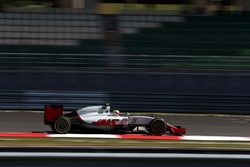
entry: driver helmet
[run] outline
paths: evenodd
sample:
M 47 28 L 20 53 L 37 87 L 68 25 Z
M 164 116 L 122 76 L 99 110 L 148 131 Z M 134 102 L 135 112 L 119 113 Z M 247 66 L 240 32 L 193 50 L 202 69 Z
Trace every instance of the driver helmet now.
M 118 110 L 113 110 L 114 114 L 115 115 L 119 116 L 120 115 L 120 111 Z
M 102 107 L 102 109 L 106 109 L 111 105 L 109 103 L 105 103 Z

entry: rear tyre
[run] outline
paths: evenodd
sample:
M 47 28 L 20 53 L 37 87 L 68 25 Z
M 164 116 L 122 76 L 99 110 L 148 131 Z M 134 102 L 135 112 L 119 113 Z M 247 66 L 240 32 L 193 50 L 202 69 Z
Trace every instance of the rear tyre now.
M 148 129 L 151 134 L 160 136 L 166 133 L 166 129 L 167 130 L 165 121 L 162 119 L 156 119 L 158 118 L 154 119 L 151 121 L 149 126 Z
M 59 117 L 57 120 L 56 120 L 52 129 L 53 130 L 58 133 L 63 134 L 67 133 L 71 131 L 71 126 L 72 126 L 71 122 L 69 118 L 64 116 Z

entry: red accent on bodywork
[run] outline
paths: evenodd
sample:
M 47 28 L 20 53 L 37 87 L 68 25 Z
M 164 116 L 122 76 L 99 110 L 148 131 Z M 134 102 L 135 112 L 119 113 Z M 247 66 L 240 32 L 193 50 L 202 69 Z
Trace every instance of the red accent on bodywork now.
M 100 126 L 110 126 L 114 127 L 116 124 L 117 121 L 118 123 L 119 119 L 99 119 L 95 124 L 95 125 Z
M 170 125 L 172 124 L 167 124 L 167 129 L 169 129 L 172 134 L 178 135 L 182 135 L 186 134 L 186 129 L 181 127 Z
M 44 123 L 46 124 L 50 124 L 54 122 L 57 118 L 63 115 L 63 106 L 61 105 L 45 105 L 44 119 Z

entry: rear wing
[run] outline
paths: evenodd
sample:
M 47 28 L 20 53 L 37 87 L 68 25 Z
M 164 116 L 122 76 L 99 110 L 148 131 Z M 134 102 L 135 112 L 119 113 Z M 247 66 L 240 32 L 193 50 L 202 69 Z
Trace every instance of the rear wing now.
M 63 105 L 59 104 L 48 104 L 50 105 L 45 105 L 44 110 L 44 124 L 49 125 L 50 125 L 55 122 L 57 118 L 63 115 L 63 110 L 64 112 Z

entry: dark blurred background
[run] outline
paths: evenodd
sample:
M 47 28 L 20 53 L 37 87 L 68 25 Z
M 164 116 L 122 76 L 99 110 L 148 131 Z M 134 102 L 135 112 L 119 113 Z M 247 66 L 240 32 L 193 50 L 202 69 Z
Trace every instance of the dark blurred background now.
M 123 111 L 149 111 L 172 112 L 250 113 L 250 91 L 249 87 L 250 79 L 250 1 L 244 0 L 10 0 L 0 0 L 0 109 L 43 109 L 43 105 L 49 103 L 63 103 L 68 110 L 88 105 L 100 105 L 107 102 Z

